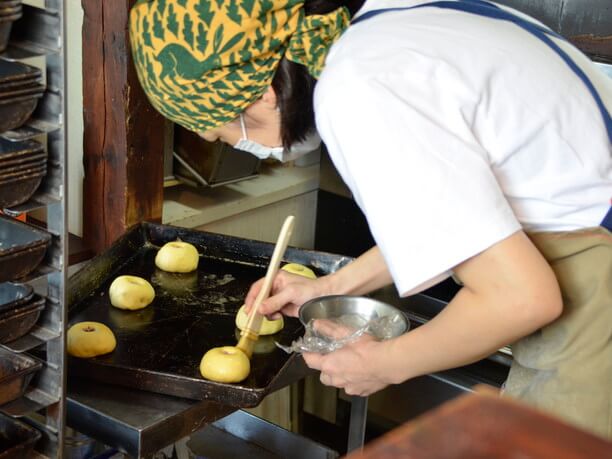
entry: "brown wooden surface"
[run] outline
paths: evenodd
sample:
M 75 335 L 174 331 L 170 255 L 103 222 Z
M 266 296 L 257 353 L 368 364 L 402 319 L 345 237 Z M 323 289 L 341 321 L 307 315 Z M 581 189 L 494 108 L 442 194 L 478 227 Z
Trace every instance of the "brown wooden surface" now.
M 590 55 L 604 58 L 608 61 L 612 61 L 612 35 L 603 37 L 601 37 L 590 35 L 578 35 L 570 38 L 570 41 L 576 46 L 584 52 Z
M 149 104 L 140 86 L 132 62 L 127 25 L 129 9 L 135 0 L 82 0 L 84 12 L 83 34 L 84 171 L 85 175 L 83 192 L 84 196 L 83 220 L 85 241 L 92 250 L 99 252 L 106 248 L 130 226 L 143 220 L 161 221 L 163 197 L 163 166 L 164 120 Z
M 468 394 L 452 400 L 381 437 L 365 447 L 363 451 L 350 454 L 347 459 L 527 459 L 601 459 L 612 458 L 612 443 L 569 426 L 555 419 L 516 402 L 488 394 Z

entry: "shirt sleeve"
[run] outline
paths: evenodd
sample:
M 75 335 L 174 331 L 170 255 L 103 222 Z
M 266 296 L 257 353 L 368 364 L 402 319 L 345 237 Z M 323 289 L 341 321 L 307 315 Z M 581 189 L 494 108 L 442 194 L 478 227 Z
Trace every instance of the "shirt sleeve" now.
M 490 167 L 487 153 L 475 139 L 470 122 L 477 98 L 457 80 L 442 78 L 441 84 L 436 84 L 436 76 L 424 71 L 415 75 L 408 72 L 365 78 L 352 78 L 341 82 L 332 78 L 320 81 L 314 98 L 318 129 L 332 159 L 365 215 L 373 235 L 383 254 L 399 292 L 403 295 L 416 293 L 449 276 L 455 266 L 515 233 L 520 227 Z

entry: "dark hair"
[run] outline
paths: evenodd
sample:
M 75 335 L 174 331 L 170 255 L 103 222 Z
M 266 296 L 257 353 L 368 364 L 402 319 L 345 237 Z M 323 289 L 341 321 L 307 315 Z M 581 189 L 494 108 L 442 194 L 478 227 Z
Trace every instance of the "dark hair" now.
M 308 72 L 305 66 L 291 61 L 283 57 L 280 62 L 272 82 L 272 86 L 276 94 L 281 118 L 281 137 L 283 145 L 287 148 L 292 144 L 305 138 L 307 134 L 315 128 L 313 101 L 313 95 L 316 81 Z M 342 6 L 348 7 L 351 17 L 360 9 L 365 0 L 306 0 L 304 6 L 306 15 L 321 14 L 326 14 Z

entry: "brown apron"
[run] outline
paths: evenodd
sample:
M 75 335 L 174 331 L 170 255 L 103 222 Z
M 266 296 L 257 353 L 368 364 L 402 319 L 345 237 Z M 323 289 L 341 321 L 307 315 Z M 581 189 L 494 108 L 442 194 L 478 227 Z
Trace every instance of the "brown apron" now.
M 564 308 L 561 317 L 531 335 L 520 340 L 512 346 L 514 360 L 503 394 L 523 400 L 532 405 L 552 413 L 581 428 L 602 436 L 612 438 L 612 233 L 602 227 L 570 232 L 532 233 L 528 236 L 552 266 L 562 290 Z

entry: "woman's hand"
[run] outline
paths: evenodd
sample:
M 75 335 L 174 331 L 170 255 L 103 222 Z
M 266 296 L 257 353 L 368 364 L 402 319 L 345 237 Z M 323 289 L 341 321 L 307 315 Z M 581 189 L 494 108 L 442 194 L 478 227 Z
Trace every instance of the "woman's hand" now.
M 320 380 L 325 385 L 341 388 L 349 395 L 367 396 L 382 389 L 393 382 L 384 368 L 393 368 L 387 365 L 385 357 L 388 353 L 384 342 L 377 341 L 370 335 L 364 334 L 360 338 L 329 354 L 305 353 L 303 355 L 305 361 L 309 367 L 321 371 Z M 316 320 L 313 325 L 317 333 L 338 340 L 355 333 L 355 329 L 327 320 Z
M 277 274 L 272 284 L 270 296 L 261 303 L 258 311 L 272 320 L 280 317 L 281 313 L 287 316 L 297 317 L 300 306 L 310 299 L 330 294 L 332 293 L 328 291 L 327 275 L 314 280 L 299 275 L 293 274 L 280 270 Z M 252 285 L 245 299 L 246 311 L 248 314 L 264 282 L 264 277 Z
M 328 354 L 304 353 L 303 358 L 309 367 L 321 371 L 320 381 L 325 385 L 341 388 L 349 395 L 367 396 L 384 388 L 393 382 L 390 377 L 381 369 L 380 360 L 384 357 L 385 347 L 385 342 L 379 342 L 366 334 L 356 341 Z
M 265 299 L 260 306 L 259 312 L 271 319 L 280 317 L 280 313 L 289 316 L 297 317 L 300 305 L 311 299 L 322 296 L 336 294 L 343 294 L 360 295 L 365 294 L 391 283 L 391 276 L 378 247 L 374 247 L 350 263 L 334 273 L 312 280 L 280 270 L 274 279 L 269 298 Z M 260 279 L 252 285 L 245 299 L 246 312 L 249 313 L 253 303 L 263 284 L 264 280 Z

